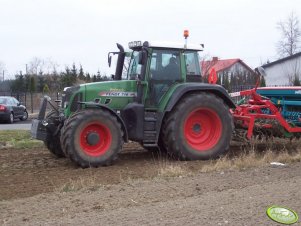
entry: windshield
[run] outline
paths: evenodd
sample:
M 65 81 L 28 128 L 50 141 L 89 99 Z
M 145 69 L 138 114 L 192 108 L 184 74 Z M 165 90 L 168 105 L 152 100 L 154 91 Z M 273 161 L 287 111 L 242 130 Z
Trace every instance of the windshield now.
M 137 75 L 140 75 L 141 73 L 141 65 L 137 62 L 139 62 L 139 53 L 138 51 L 134 51 L 132 54 L 129 67 L 128 70 L 128 75 L 127 79 L 133 80 L 131 79 L 136 79 Z

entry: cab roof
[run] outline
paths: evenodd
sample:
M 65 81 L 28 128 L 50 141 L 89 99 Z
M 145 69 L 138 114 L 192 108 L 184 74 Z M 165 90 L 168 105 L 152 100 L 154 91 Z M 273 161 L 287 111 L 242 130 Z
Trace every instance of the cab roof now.
M 183 43 L 170 42 L 146 41 L 144 42 L 140 41 L 134 41 L 129 43 L 129 48 L 134 50 L 139 49 L 143 46 L 153 48 L 163 48 L 178 49 L 182 49 L 199 51 L 203 51 L 203 46 L 202 44 L 196 45 L 198 44 L 187 44 L 187 46 L 185 49 L 185 44 Z

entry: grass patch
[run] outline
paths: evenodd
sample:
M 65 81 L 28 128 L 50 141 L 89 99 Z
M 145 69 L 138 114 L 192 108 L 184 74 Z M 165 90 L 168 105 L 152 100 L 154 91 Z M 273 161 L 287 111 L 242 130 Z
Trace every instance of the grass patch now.
M 190 173 L 186 167 L 185 168 L 184 162 L 175 161 L 170 159 L 169 158 L 168 156 L 160 155 L 159 154 L 158 159 L 154 159 L 154 163 L 157 165 L 157 171 L 158 169 L 157 176 L 159 178 L 166 178 L 177 177 L 186 176 L 190 174 Z
M 29 131 L 19 130 L 9 130 L 5 131 L 0 131 L 0 149 L 18 149 L 42 147 L 44 146 L 43 142 L 35 139 L 31 138 L 31 135 Z
M 78 179 L 74 180 L 75 179 L 69 179 L 69 181 L 59 187 L 55 187 L 54 191 L 57 192 L 62 193 L 73 192 L 83 190 L 88 190 L 95 191 L 99 189 L 102 185 L 98 183 L 95 177 L 91 176 L 87 177 L 82 177 Z
M 158 172 L 158 177 L 168 178 L 169 177 L 178 177 L 186 175 L 190 174 L 189 173 L 183 166 L 177 164 L 171 163 L 163 166 L 159 167 Z
M 212 161 L 201 168 L 201 172 L 209 172 L 227 170 L 243 170 L 249 168 L 263 166 L 268 165 L 272 162 L 280 162 L 286 164 L 297 162 L 301 162 L 301 140 L 295 140 L 291 141 L 287 139 L 281 139 L 261 140 L 257 138 L 253 138 L 248 144 L 242 144 L 239 149 L 235 151 L 231 151 L 225 156 L 217 160 Z

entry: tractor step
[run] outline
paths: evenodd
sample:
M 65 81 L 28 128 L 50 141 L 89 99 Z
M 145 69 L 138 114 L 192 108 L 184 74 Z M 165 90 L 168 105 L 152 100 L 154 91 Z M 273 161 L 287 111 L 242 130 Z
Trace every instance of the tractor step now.
M 155 112 L 145 112 L 144 125 L 144 135 L 143 144 L 148 145 L 156 145 L 157 135 L 157 128 L 156 130 L 157 124 L 157 113 Z

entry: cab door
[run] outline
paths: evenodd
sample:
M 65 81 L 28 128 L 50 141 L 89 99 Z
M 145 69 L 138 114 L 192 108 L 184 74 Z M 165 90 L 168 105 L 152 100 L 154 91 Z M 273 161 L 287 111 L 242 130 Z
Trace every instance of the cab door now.
M 157 107 L 164 96 L 170 88 L 173 85 L 181 80 L 180 54 L 179 50 L 171 50 L 173 49 L 166 50 L 158 49 L 154 49 L 152 52 L 149 74 L 148 83 L 148 97 L 145 102 L 146 107 Z

